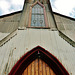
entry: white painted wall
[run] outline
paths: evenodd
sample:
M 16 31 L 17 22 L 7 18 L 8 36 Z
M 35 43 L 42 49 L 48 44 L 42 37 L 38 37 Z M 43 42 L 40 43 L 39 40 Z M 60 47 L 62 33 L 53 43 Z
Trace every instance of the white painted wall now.
M 0 41 L 8 35 L 10 34 L 8 33 L 4 33 L 0 32 Z
M 70 19 L 65 17 L 59 16 L 61 15 L 56 15 L 54 14 L 55 19 L 58 29 L 68 37 L 75 42 L 75 20 Z
M 71 75 L 72 72 L 72 75 L 75 75 L 75 57 L 74 59 L 75 55 L 75 48 L 73 47 L 62 38 L 60 37 L 58 31 L 52 31 L 49 29 L 29 29 L 31 28 L 24 30 L 17 30 L 17 35 L 15 36 L 6 43 L 1 47 L 0 48 L 0 75 L 8 75 L 8 74 L 14 65 L 20 58 L 22 56 L 27 52 L 35 47 L 39 45 L 40 46 L 46 49 L 47 50 L 59 59 L 59 60 Z M 7 65 L 7 69 L 6 66 L 6 64 Z M 6 67 L 6 71 L 5 70 Z

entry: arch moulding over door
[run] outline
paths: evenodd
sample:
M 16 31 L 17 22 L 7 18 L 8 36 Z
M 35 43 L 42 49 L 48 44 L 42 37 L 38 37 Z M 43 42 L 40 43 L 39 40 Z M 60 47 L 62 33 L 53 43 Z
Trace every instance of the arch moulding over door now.
M 43 48 L 39 46 L 38 46 L 34 48 L 28 52 L 24 54 L 14 66 L 11 70 L 9 74 L 10 75 L 22 75 L 22 74 L 26 68 L 31 62 L 32 64 L 32 60 L 33 61 L 38 58 L 39 58 L 45 62 L 47 64 L 49 65 L 47 66 L 51 66 L 50 67 L 54 72 L 56 75 L 69 75 L 69 74 L 62 64 L 61 64 L 57 58 L 49 52 Z

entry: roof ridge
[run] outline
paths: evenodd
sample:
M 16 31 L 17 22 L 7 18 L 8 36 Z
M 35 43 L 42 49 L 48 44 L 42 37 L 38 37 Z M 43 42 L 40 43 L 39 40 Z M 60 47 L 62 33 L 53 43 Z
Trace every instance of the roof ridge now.
M 75 21 L 75 18 L 73 18 L 69 16 L 64 15 L 53 11 L 52 10 L 53 14 L 54 14 L 67 18 Z
M 75 42 L 63 33 L 62 32 L 58 30 L 59 32 L 59 36 L 61 36 L 61 38 L 62 38 L 66 41 L 71 45 L 74 47 L 75 47 Z
M 20 13 L 23 11 L 21 9 L 20 11 L 16 11 L 8 14 L 2 15 L 0 17 L 1 18 L 9 16 Z
M 9 34 L 0 41 L 0 48 L 2 46 L 11 39 L 16 35 L 17 35 L 17 29 L 15 30 Z

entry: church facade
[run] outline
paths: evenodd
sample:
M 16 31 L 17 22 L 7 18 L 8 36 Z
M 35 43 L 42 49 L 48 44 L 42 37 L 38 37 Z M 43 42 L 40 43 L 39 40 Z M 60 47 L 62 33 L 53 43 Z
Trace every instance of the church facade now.
M 75 75 L 75 19 L 52 11 L 51 5 L 49 0 L 25 0 L 23 10 L 21 11 L 16 12 L 6 15 L 0 16 L 0 75 Z

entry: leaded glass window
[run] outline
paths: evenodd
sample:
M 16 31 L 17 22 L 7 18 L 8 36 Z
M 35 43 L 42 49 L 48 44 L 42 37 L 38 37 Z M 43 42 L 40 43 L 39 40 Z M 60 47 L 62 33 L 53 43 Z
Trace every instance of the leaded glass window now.
M 43 8 L 43 6 L 42 8 L 39 4 L 35 4 L 37 5 L 33 6 L 32 11 L 31 22 L 31 26 L 34 27 L 45 27 L 44 15 Z

